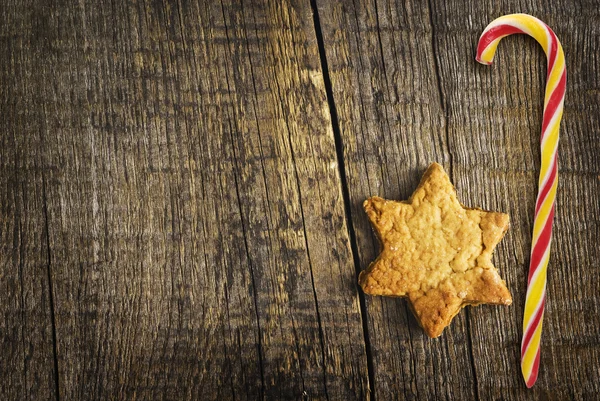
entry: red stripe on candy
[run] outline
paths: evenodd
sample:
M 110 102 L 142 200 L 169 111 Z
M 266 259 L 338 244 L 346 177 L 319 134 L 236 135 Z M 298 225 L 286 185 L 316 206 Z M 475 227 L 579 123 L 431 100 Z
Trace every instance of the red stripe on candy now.
M 534 361 L 534 363 L 532 369 L 531 375 L 527 381 L 526 382 L 527 387 L 530 388 L 534 385 L 536 381 L 538 376 L 540 357 L 540 351 L 539 347 Z
M 543 140 L 544 135 L 549 124 L 554 114 L 560 103 L 564 97 L 565 92 L 566 88 L 566 72 L 567 71 L 563 70 L 561 77 L 557 86 L 550 97 L 549 101 L 544 111 L 542 127 L 542 136 L 541 140 Z
M 556 36 L 552 30 L 545 24 L 544 25 L 549 34 L 551 38 L 551 41 L 548 56 L 548 68 L 547 75 L 549 76 L 551 71 L 554 66 L 556 60 L 558 47 L 558 40 Z
M 534 274 L 537 270 L 542 259 L 546 249 L 549 245 L 551 237 L 552 229 L 552 222 L 554 215 L 554 210 L 555 206 L 553 205 L 545 224 L 541 234 L 540 235 L 537 242 L 532 250 L 530 265 L 530 269 L 528 279 L 528 285 L 529 285 Z
M 490 29 L 482 35 L 479 41 L 477 51 L 477 55 L 476 57 L 477 61 L 481 61 L 481 56 L 483 52 L 492 42 L 500 37 L 505 36 L 512 34 L 525 34 L 522 30 L 511 25 L 500 25 Z
M 541 306 L 536 313 L 533 319 L 531 324 L 525 333 L 522 343 L 521 352 L 521 357 L 523 357 L 527 348 L 528 348 L 529 344 L 534 333 L 540 322 L 544 312 L 545 302 L 545 295 L 542 299 L 542 303 Z
M 537 215 L 551 188 L 553 184 L 556 179 L 557 173 L 557 161 L 555 156 L 551 169 L 552 169 L 550 175 L 548 179 L 541 189 L 538 195 L 536 203 L 535 214 Z

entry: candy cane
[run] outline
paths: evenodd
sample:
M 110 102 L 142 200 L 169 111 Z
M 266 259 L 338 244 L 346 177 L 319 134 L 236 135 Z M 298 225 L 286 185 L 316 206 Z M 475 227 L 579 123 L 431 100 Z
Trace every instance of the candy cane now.
M 562 117 L 566 83 L 565 59 L 561 44 L 553 31 L 543 22 L 532 16 L 524 14 L 514 14 L 501 17 L 493 21 L 486 27 L 479 40 L 476 59 L 483 64 L 491 64 L 499 42 L 503 37 L 518 33 L 530 35 L 538 41 L 546 53 L 548 66 L 541 139 L 541 166 L 532 240 L 532 246 L 523 323 L 523 337 L 521 349 L 521 368 L 527 387 L 532 387 L 538 376 L 540 356 L 540 343 L 544 311 L 547 269 L 549 259 L 556 194 L 558 181 L 557 160 L 560 121 Z

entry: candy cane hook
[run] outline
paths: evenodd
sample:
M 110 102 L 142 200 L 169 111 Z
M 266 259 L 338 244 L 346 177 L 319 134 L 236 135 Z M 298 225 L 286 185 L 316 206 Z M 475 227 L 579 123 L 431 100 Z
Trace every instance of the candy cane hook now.
M 546 53 L 548 64 L 547 81 L 545 93 L 541 140 L 541 165 L 532 239 L 532 246 L 523 324 L 523 337 L 521 349 L 521 368 L 527 387 L 533 387 L 538 375 L 540 356 L 540 343 L 544 310 L 547 270 L 549 260 L 555 202 L 558 180 L 557 156 L 560 122 L 562 117 L 566 83 L 565 59 L 561 44 L 555 34 L 545 23 L 534 17 L 526 14 L 513 14 L 501 17 L 493 21 L 486 27 L 479 40 L 476 59 L 480 63 L 488 65 L 492 62 L 498 44 L 503 37 L 517 33 L 530 35 L 540 43 Z

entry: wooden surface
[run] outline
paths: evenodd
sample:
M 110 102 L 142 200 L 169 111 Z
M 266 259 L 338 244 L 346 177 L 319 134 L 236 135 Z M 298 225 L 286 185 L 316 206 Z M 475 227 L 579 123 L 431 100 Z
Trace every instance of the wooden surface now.
M 330 399 L 334 400 L 451 399 L 594 399 L 600 391 L 599 243 L 600 237 L 600 51 L 599 9 L 594 2 L 490 1 L 283 1 L 259 2 L 11 0 L 0 6 L 0 233 L 0 400 L 181 400 Z M 435 161 L 445 164 L 464 204 L 510 213 L 512 226 L 493 258 L 514 296 L 513 306 L 466 308 L 438 340 L 427 339 L 402 299 L 365 297 L 356 284 L 357 273 L 376 257 L 378 246 L 360 204 L 372 194 L 401 200 L 411 194 L 428 163 Z M 520 336 L 539 159 L 538 147 L 546 57 L 533 39 L 513 36 L 502 41 L 494 67 L 479 66 L 474 60 L 476 42 L 483 28 L 495 17 L 515 11 L 532 13 L 554 28 L 567 54 L 568 83 L 560 149 L 560 182 L 544 329 L 540 379 L 532 390 L 526 390 L 519 371 Z

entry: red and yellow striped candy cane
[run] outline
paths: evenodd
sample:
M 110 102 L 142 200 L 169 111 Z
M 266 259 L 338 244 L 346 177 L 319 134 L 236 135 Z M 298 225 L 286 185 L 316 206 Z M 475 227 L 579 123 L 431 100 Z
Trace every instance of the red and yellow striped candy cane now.
M 545 300 L 547 269 L 549 259 L 556 194 L 558 181 L 557 160 L 560 121 L 562 117 L 566 83 L 565 59 L 561 44 L 553 31 L 543 22 L 532 16 L 524 14 L 514 14 L 501 17 L 493 21 L 486 27 L 479 40 L 476 59 L 483 64 L 491 64 L 499 42 L 503 37 L 513 34 L 527 34 L 536 39 L 543 48 L 547 56 L 548 65 L 541 138 L 541 165 L 538 194 L 536 203 L 531 255 L 523 324 L 523 337 L 521 351 L 521 368 L 527 387 L 532 387 L 538 376 L 540 356 L 540 343 Z

